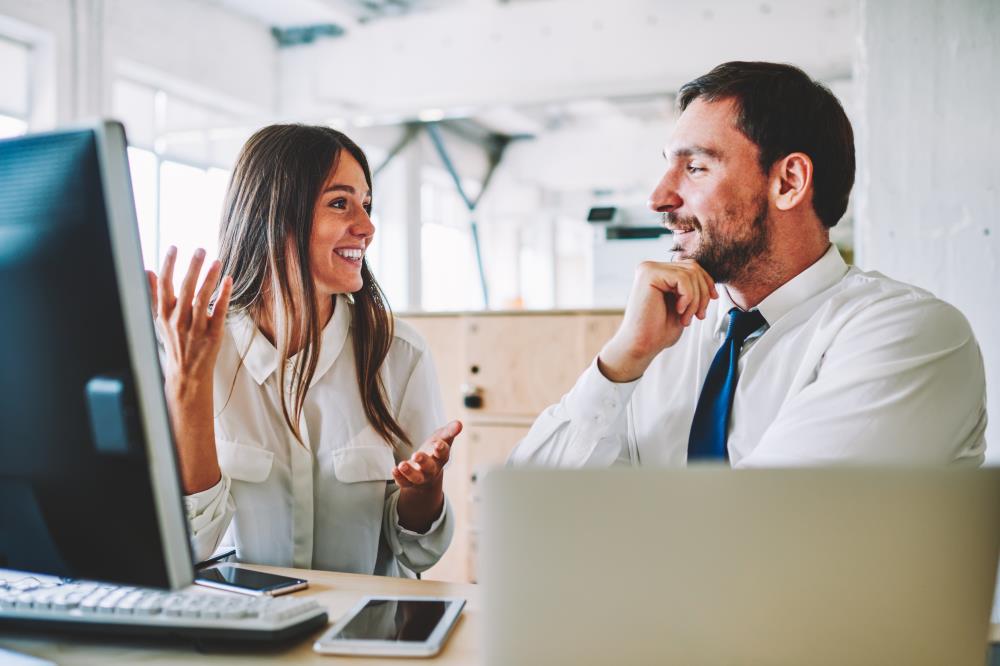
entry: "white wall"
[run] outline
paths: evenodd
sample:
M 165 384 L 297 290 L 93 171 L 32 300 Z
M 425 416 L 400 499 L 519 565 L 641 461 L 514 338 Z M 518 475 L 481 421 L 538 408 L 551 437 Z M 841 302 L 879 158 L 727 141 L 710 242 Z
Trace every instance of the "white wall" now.
M 166 76 L 177 85 L 189 84 L 197 88 L 197 98 L 215 97 L 217 102 L 245 115 L 271 116 L 276 107 L 277 47 L 268 27 L 208 3 L 195 0 L 104 0 L 107 25 L 106 34 L 113 66 L 125 69 L 132 65 Z
M 856 246 L 858 264 L 925 288 L 958 307 L 969 320 L 980 343 L 985 360 L 990 418 L 988 460 L 1000 464 L 1000 298 L 996 292 L 1000 281 L 1000 126 L 995 119 L 1000 103 L 1000 4 L 992 0 L 864 0 L 861 4 L 861 34 L 858 66 L 859 84 L 859 175 L 856 193 Z
M 123 74 L 184 93 L 191 97 L 232 109 L 237 114 L 252 117 L 269 117 L 276 108 L 277 50 L 267 26 L 198 0 L 31 0 L 0 0 L 0 33 L 33 43 L 33 35 L 49 42 L 54 55 L 52 69 L 38 74 L 50 78 L 52 97 L 35 101 L 50 108 L 50 126 L 107 113 L 111 107 L 111 83 L 115 77 Z
M 72 8 L 73 0 L 38 0 L 34 2 L 25 2 L 18 0 L 0 0 L 0 35 L 34 45 L 32 77 L 41 76 L 41 85 L 36 77 L 32 81 L 32 129 L 50 128 L 58 123 L 64 123 L 73 118 L 76 95 L 74 80 L 74 56 L 73 41 L 75 33 Z M 43 95 L 34 94 L 39 86 L 45 91 Z

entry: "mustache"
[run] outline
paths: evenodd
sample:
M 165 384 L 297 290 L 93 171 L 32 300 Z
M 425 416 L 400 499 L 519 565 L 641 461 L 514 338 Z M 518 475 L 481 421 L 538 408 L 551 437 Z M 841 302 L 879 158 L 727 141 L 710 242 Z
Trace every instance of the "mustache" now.
M 681 216 L 674 212 L 666 212 L 661 215 L 662 219 L 662 224 L 669 227 L 683 229 L 693 229 L 698 231 L 702 230 L 700 222 L 696 216 Z

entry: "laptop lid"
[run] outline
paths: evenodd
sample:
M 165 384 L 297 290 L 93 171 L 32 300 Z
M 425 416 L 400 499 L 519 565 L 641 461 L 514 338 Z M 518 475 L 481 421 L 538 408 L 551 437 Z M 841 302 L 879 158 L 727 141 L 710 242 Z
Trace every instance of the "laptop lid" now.
M 485 652 L 488 664 L 888 664 L 983 664 L 1000 542 L 1000 469 L 797 469 L 736 471 L 716 468 L 662 469 L 549 470 L 504 468 L 489 473 L 484 480 L 483 532 L 480 549 L 480 581 L 485 589 Z

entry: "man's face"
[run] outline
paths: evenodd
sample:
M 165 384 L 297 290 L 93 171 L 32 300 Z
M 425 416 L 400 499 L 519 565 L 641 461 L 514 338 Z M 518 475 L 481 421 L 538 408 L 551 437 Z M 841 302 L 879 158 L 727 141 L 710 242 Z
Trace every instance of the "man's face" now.
M 758 148 L 735 127 L 736 109 L 731 100 L 708 102 L 696 98 L 680 116 L 664 152 L 667 169 L 651 196 L 649 204 L 652 209 L 664 214 L 664 224 L 674 232 L 676 258 L 696 260 L 718 283 L 734 282 L 746 277 L 751 263 L 765 254 L 769 246 L 767 180 L 758 163 Z

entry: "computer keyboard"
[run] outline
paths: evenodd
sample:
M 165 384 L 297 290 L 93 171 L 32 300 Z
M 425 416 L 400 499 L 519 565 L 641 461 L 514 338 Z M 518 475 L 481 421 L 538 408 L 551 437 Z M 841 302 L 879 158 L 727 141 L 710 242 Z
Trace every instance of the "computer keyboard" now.
M 315 600 L 290 596 L 276 597 L 257 597 L 193 588 L 175 592 L 81 581 L 63 581 L 57 578 L 25 575 L 16 579 L 0 578 L 0 631 L 20 628 L 38 630 L 187 638 L 203 640 L 280 641 L 307 633 L 327 623 L 327 613 Z

